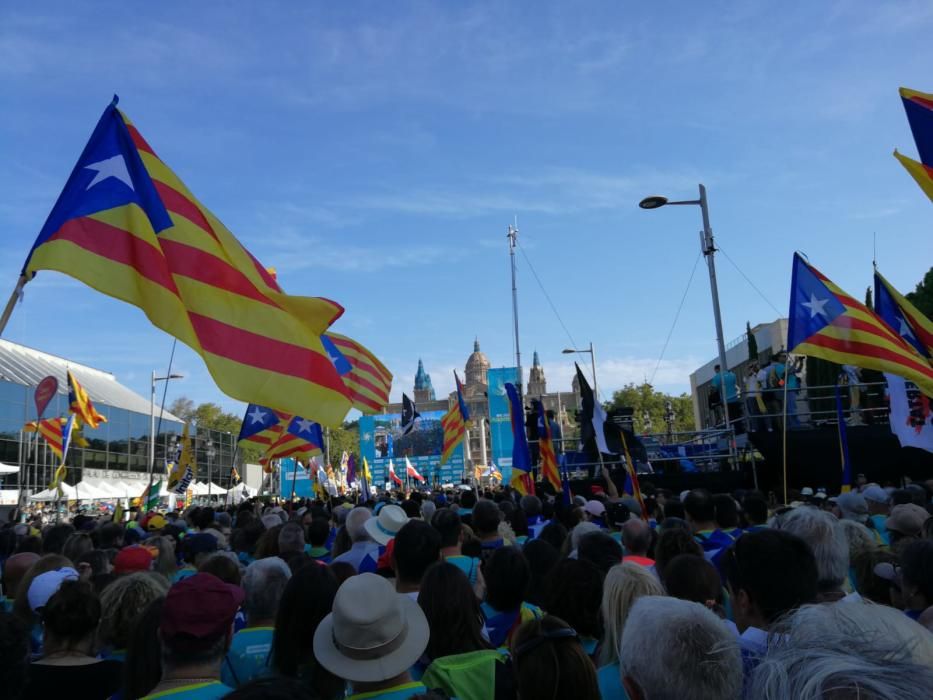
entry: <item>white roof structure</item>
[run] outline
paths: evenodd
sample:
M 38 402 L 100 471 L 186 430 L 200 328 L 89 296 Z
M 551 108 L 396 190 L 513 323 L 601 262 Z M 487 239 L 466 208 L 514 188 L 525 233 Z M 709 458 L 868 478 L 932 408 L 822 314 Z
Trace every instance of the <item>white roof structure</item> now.
M 19 467 L 14 465 L 8 465 L 0 462 L 0 475 L 7 474 L 13 474 L 19 472 Z
M 58 394 L 67 395 L 67 370 L 71 370 L 95 404 L 109 405 L 138 413 L 149 414 L 151 401 L 119 383 L 111 373 L 6 340 L 0 339 L 0 380 L 34 388 L 45 376 L 54 375 L 59 381 Z M 163 415 L 164 420 L 183 422 L 180 418 L 166 411 Z

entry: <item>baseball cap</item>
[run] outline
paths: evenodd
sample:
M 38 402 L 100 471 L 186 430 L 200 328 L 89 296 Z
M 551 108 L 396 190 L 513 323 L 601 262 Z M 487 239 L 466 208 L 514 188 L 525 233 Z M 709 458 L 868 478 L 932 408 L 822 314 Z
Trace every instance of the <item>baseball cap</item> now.
M 46 572 L 35 577 L 30 584 L 27 594 L 27 599 L 31 610 L 35 612 L 46 605 L 48 601 L 59 589 L 64 581 L 71 580 L 79 580 L 79 573 L 73 567 L 63 567 L 56 570 Z
M 866 500 L 878 503 L 885 503 L 889 502 L 890 498 L 889 494 L 882 488 L 876 484 L 872 484 L 863 490 L 861 494 Z
M 163 606 L 159 628 L 163 641 L 179 651 L 195 652 L 208 648 L 230 630 L 236 613 L 245 598 L 242 588 L 224 582 L 212 574 L 198 573 L 174 584 L 169 590 Z
M 150 571 L 154 560 L 151 550 L 145 547 L 137 545 L 125 547 L 118 552 L 113 563 L 113 570 L 115 574 L 125 574 L 142 571 Z
M 584 506 L 584 511 L 589 514 L 596 517 L 601 517 L 605 515 L 606 510 L 604 505 L 602 502 L 595 500 L 588 500 Z
M 814 492 L 812 488 L 810 487 L 803 487 L 800 492 L 802 496 L 813 496 Z
M 929 513 L 921 506 L 914 504 L 901 504 L 892 508 L 890 515 L 885 521 L 886 529 L 903 535 L 914 536 L 919 535 L 926 519 L 930 517 Z
M 836 499 L 836 503 L 841 512 L 843 519 L 854 520 L 861 520 L 868 515 L 868 507 L 863 495 L 857 492 L 851 491 L 839 495 Z
M 161 530 L 166 527 L 168 523 L 164 516 L 157 514 L 153 514 L 148 520 L 145 527 L 147 531 L 152 532 Z

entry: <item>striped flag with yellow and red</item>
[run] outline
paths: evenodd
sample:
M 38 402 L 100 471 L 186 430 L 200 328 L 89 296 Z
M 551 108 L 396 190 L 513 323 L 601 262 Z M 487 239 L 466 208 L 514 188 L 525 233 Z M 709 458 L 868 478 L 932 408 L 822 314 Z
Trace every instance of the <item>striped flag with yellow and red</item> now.
M 388 404 L 393 375 L 371 352 L 358 342 L 339 334 L 329 331 L 322 336 L 322 342 L 339 374 L 342 378 L 353 406 L 364 414 L 378 413 Z
M 102 292 L 141 308 L 152 323 L 198 351 L 219 388 L 231 397 L 261 405 L 270 405 L 293 415 L 306 415 L 326 425 L 339 425 L 352 405 L 346 387 L 321 343 L 321 335 L 343 312 L 342 306 L 325 298 L 286 295 L 271 274 L 193 194 L 161 159 L 124 114 L 116 108 L 116 98 L 102 116 L 22 267 L 21 283 L 30 279 L 40 270 L 58 270 Z

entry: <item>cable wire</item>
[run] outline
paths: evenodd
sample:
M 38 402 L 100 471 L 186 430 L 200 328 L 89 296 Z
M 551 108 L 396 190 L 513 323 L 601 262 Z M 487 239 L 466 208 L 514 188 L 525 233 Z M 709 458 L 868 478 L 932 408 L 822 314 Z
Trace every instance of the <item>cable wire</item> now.
M 756 292 L 778 315 L 780 317 L 782 313 L 764 294 L 741 269 L 731 258 L 721 245 L 717 245 L 717 250 L 722 253 L 725 257 Z
M 653 385 L 654 380 L 667 349 L 683 307 L 693 280 L 702 252 L 701 250 L 697 255 L 686 286 L 679 304 L 672 324 L 663 346 L 655 368 L 653 372 L 649 383 Z
M 576 349 L 577 345 L 572 335 L 557 310 L 555 305 L 540 279 L 534 267 L 520 243 L 516 239 L 516 246 L 520 251 L 522 255 L 552 310 L 571 343 L 571 346 Z

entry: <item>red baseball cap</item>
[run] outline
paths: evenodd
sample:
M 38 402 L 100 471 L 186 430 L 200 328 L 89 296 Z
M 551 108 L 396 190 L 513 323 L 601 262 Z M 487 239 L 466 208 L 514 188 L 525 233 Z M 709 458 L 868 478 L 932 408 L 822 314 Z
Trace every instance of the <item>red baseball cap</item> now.
M 115 574 L 126 574 L 143 571 L 148 571 L 152 569 L 153 562 L 154 558 L 151 550 L 145 547 L 137 545 L 122 548 L 117 554 L 113 563 Z
M 235 615 L 245 597 L 244 591 L 238 586 L 228 584 L 209 573 L 198 573 L 175 584 L 170 588 L 162 609 L 160 624 L 160 631 L 163 641 L 180 651 L 198 651 L 207 648 L 230 630 Z

